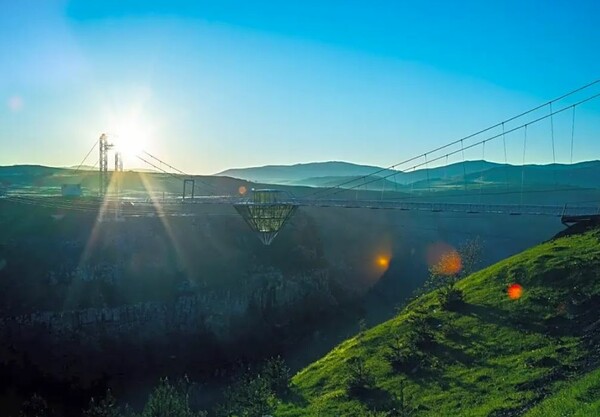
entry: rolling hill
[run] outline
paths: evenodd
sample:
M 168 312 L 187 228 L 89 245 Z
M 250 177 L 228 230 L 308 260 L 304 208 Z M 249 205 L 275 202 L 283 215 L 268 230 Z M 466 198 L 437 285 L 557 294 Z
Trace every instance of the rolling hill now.
M 473 416 L 500 417 L 525 415 L 529 417 L 574 415 L 591 416 L 600 403 L 600 375 L 596 369 L 599 363 L 600 327 L 597 310 L 600 299 L 600 231 L 596 229 L 584 233 L 568 235 L 549 241 L 473 274 L 458 282 L 457 287 L 464 293 L 464 303 L 451 308 L 441 306 L 439 289 L 415 299 L 394 318 L 343 342 L 324 357 L 299 372 L 292 380 L 292 393 L 275 414 L 282 416 L 399 416 Z M 515 283 L 520 284 L 523 292 L 507 297 L 507 287 Z M 581 413 L 582 406 L 592 413 Z
M 231 169 L 221 172 L 215 175 L 222 176 L 228 176 L 255 182 L 260 182 L 274 184 L 296 184 L 297 182 L 304 181 L 309 178 L 330 177 L 338 178 L 343 177 L 355 177 L 372 174 L 373 172 L 382 169 L 376 166 L 359 165 L 345 162 L 330 161 L 332 162 L 319 162 L 289 165 L 271 165 L 260 167 L 241 168 Z
M 285 166 L 281 165 L 226 170 L 215 175 L 227 176 L 253 182 L 279 185 L 321 187 L 329 187 L 344 183 L 343 187 L 357 187 L 364 190 L 364 176 L 371 175 L 375 180 L 367 185 L 370 190 L 389 190 L 402 188 L 419 189 L 437 188 L 441 190 L 450 189 L 466 185 L 505 186 L 507 182 L 511 186 L 521 186 L 522 181 L 528 186 L 562 187 L 566 186 L 581 187 L 599 187 L 600 161 L 590 161 L 573 164 L 526 165 L 522 166 L 495 163 L 486 161 L 467 161 L 446 166 L 412 171 L 394 171 L 374 166 L 357 165 L 344 162 L 328 162 L 301 164 Z M 373 175 L 376 171 L 382 171 Z

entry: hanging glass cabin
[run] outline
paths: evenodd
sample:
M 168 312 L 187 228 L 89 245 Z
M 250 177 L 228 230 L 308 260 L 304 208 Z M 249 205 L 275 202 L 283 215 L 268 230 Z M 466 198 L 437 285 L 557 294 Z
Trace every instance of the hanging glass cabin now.
M 260 240 L 266 245 L 270 245 L 284 225 L 291 217 L 297 208 L 297 205 L 288 193 L 283 191 L 270 189 L 263 189 L 261 190 L 253 190 L 250 199 L 233 205 L 235 208 L 254 232 L 256 232 Z

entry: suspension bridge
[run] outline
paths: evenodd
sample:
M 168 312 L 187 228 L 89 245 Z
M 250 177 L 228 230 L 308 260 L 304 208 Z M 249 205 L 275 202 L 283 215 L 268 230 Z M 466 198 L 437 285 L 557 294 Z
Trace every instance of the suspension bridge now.
M 136 158 L 151 168 L 181 182 L 181 196 L 148 196 L 144 198 L 124 197 L 121 192 L 123 160 L 117 149 L 114 153 L 114 173 L 108 171 L 108 154 L 114 146 L 110 141 L 110 135 L 102 134 L 79 164 L 78 171 L 98 147 L 98 159 L 92 168 L 98 164 L 98 198 L 64 199 L 58 197 L 29 195 L 22 193 L 7 193 L 4 199 L 11 202 L 72 211 L 100 211 L 103 219 L 123 220 L 128 217 L 159 216 L 194 216 L 197 212 L 194 207 L 207 204 L 232 205 L 265 244 L 270 244 L 299 206 L 318 207 L 356 208 L 477 214 L 554 216 L 569 224 L 581 221 L 598 221 L 600 217 L 600 201 L 574 202 L 562 197 L 564 201 L 554 201 L 550 204 L 533 204 L 524 201 L 524 197 L 533 193 L 558 193 L 565 190 L 559 187 L 560 175 L 553 171 L 555 187 L 537 190 L 525 188 L 525 180 L 528 132 L 534 126 L 547 123 L 549 128 L 547 134 L 552 157 L 548 164 L 557 165 L 555 117 L 568 115 L 570 122 L 568 141 L 569 154 L 567 159 L 572 165 L 575 140 L 577 110 L 600 98 L 600 83 L 599 79 L 500 122 L 384 168 L 340 182 L 332 186 L 315 188 L 295 197 L 280 189 L 252 189 L 248 195 L 224 195 L 216 186 L 198 176 L 188 174 L 147 151 L 141 152 Z M 498 198 L 511 195 L 519 201 L 503 204 L 483 202 L 484 183 L 472 184 L 467 181 L 466 152 L 481 151 L 480 160 L 486 161 L 486 145 L 499 144 L 504 157 L 503 166 L 508 170 L 507 138 L 519 134 L 522 139 L 522 167 L 520 187 L 509 188 L 508 171 L 506 175 L 506 187 L 487 193 Z M 430 174 L 431 168 L 449 167 L 451 158 L 463 167 L 462 182 L 458 187 L 470 201 L 436 201 L 435 195 L 439 188 Z M 396 176 L 421 171 L 425 174 L 419 186 L 425 191 L 415 194 L 414 189 L 398 191 Z M 386 189 L 386 179 L 393 186 Z M 109 192 L 111 181 L 113 193 Z

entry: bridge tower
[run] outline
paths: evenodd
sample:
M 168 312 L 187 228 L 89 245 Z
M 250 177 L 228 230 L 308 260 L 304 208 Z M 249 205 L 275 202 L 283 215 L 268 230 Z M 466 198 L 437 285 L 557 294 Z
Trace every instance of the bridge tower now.
M 114 145 L 108 142 L 108 138 L 106 134 L 102 134 L 99 139 L 99 196 L 104 197 L 108 189 L 109 180 L 108 173 L 108 152 Z M 122 167 L 122 161 L 121 164 Z

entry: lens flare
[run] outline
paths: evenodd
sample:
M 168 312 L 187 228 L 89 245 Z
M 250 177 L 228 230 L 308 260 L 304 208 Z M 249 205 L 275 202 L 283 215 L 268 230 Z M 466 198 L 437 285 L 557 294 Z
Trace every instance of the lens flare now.
M 507 294 L 510 299 L 515 300 L 521 298 L 523 293 L 523 288 L 520 284 L 516 283 L 509 285 L 507 289 Z
M 461 271 L 462 267 L 462 260 L 459 253 L 453 250 L 444 254 L 443 254 L 441 258 L 437 264 L 432 268 L 437 274 L 442 275 L 456 275 Z
M 22 98 L 19 96 L 13 96 L 8 99 L 7 103 L 8 107 L 11 111 L 16 112 L 20 111 L 23 107 L 24 103 Z
M 245 195 L 247 192 L 247 188 L 244 186 L 240 186 L 238 189 L 239 194 L 241 195 Z
M 389 266 L 390 259 L 386 256 L 381 255 L 376 258 L 376 264 L 378 267 L 387 269 Z

